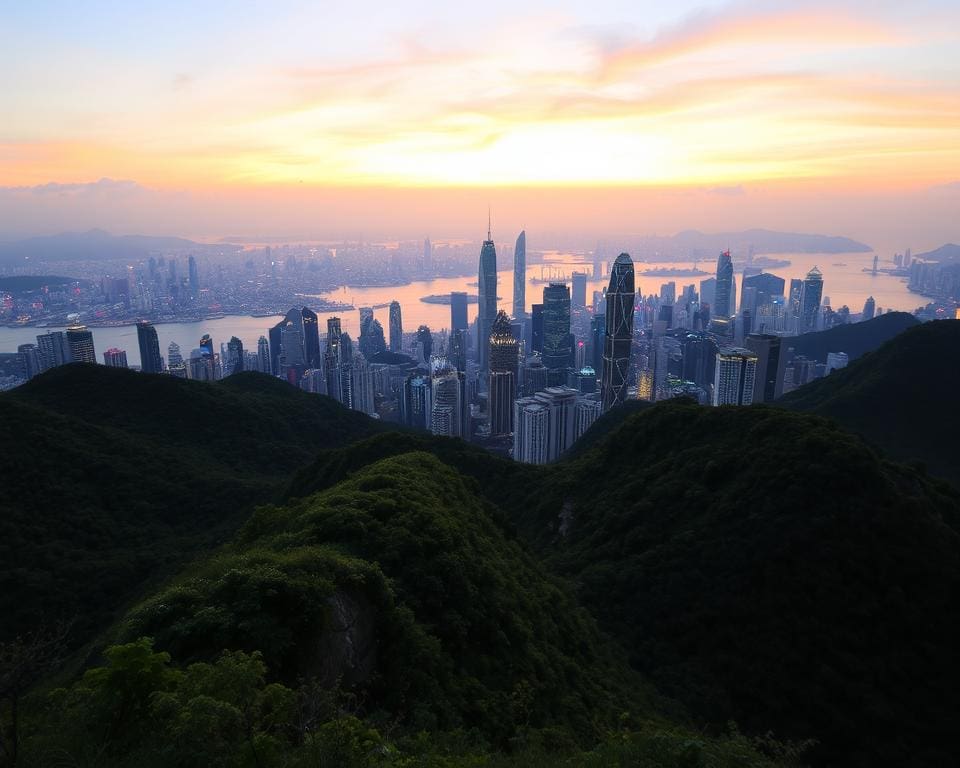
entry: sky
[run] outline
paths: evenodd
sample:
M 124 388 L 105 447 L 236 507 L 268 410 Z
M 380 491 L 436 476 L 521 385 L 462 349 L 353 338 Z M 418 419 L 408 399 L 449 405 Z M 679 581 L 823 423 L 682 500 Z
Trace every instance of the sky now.
M 616 0 L 459 3 L 407 2 L 52 2 L 6 3 L 0 37 L 0 236 L 90 228 L 210 237 L 225 235 L 310 237 L 482 235 L 488 203 L 500 228 L 560 233 L 667 233 L 687 228 L 722 230 L 754 226 L 850 235 L 882 247 L 925 247 L 960 238 L 960 8 L 956 0 L 901 2 L 659 2 Z

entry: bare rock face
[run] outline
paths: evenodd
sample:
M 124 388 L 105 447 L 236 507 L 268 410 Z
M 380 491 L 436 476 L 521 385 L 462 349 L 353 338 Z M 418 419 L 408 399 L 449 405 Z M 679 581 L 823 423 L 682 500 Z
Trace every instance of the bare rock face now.
M 338 589 L 327 601 L 330 613 L 328 626 L 321 635 L 317 646 L 313 672 L 323 687 L 332 687 L 339 684 L 347 687 L 363 682 L 371 676 L 376 664 L 376 622 L 375 609 L 365 597 Z

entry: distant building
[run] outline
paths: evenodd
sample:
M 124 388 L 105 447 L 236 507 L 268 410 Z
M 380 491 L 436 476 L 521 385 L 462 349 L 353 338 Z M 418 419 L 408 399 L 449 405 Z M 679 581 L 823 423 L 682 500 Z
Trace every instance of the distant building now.
M 64 331 L 50 331 L 37 336 L 37 344 L 40 360 L 41 370 L 45 371 L 55 367 L 71 362 L 70 349 Z
M 467 330 L 469 326 L 468 319 L 468 298 L 466 292 L 451 292 L 450 296 L 451 318 L 451 333 L 461 330 Z
M 514 251 L 514 282 L 513 305 L 513 315 L 516 320 L 525 317 L 526 257 L 525 259 L 526 247 L 525 229 L 517 238 Z
M 516 397 L 519 355 L 519 345 L 513 334 L 508 316 L 503 310 L 499 311 L 493 324 L 488 342 L 489 346 L 488 403 L 490 435 L 510 434 L 513 430 L 513 404 Z
M 181 378 L 188 378 L 187 366 L 182 356 L 181 350 L 177 342 L 171 341 L 168 348 L 167 370 L 169 374 Z
M 802 283 L 800 298 L 799 333 L 813 332 L 817 330 L 817 321 L 820 310 L 821 299 L 823 294 L 823 278 L 821 272 L 816 266 L 808 272 Z
M 42 370 L 40 353 L 36 345 L 28 343 L 19 345 L 17 352 L 23 378 L 28 381 L 39 374 Z
M 431 382 L 430 377 L 417 373 L 409 375 L 404 381 L 400 403 L 401 418 L 402 423 L 413 428 L 428 429 L 431 425 L 430 417 L 432 406 Z
M 876 310 L 875 300 L 873 296 L 869 296 L 865 302 L 862 314 L 862 320 L 866 321 L 874 318 Z
M 566 371 L 572 366 L 572 346 L 570 334 L 570 314 L 571 308 L 569 287 L 562 283 L 550 283 L 543 291 L 543 333 L 542 356 L 543 362 L 548 371 L 548 380 L 551 385 L 556 385 L 566 381 Z
M 530 348 L 532 352 L 543 354 L 543 304 L 532 304 L 531 319 L 531 343 Z
M 237 337 L 233 335 L 227 345 L 227 358 L 225 362 L 224 376 L 229 376 L 244 370 L 244 351 L 242 341 Z
M 711 320 L 714 331 L 721 335 L 730 335 L 732 331 L 731 320 L 735 304 L 734 293 L 734 271 L 730 251 L 728 250 L 721 253 L 718 258 L 716 273 L 716 286 L 714 300 L 711 306 Z
M 104 360 L 104 364 L 109 367 L 128 368 L 126 351 L 116 348 L 111 348 L 103 353 Z
M 482 245 L 479 262 L 478 292 L 479 304 L 477 324 L 478 354 L 478 360 L 482 372 L 486 373 L 489 369 L 489 362 L 488 358 L 489 350 L 488 340 L 497 311 L 497 274 L 496 251 L 488 221 L 488 229 L 487 238 Z
M 67 327 L 66 334 L 66 338 L 70 353 L 70 359 L 74 362 L 80 362 L 97 364 L 92 332 L 86 326 L 78 325 Z
M 403 332 L 401 306 L 399 302 L 395 300 L 390 302 L 389 313 L 389 350 L 392 352 L 401 352 L 403 344 Z
M 601 381 L 602 407 L 604 411 L 621 404 L 627 399 L 628 376 L 630 367 L 635 293 L 633 263 L 628 253 L 620 253 L 611 270 L 610 282 L 606 297 L 605 326 Z
M 530 397 L 518 398 L 514 404 L 514 459 L 529 463 L 544 463 L 558 459 L 573 444 L 576 434 L 576 407 L 579 393 L 571 387 L 551 387 Z
M 257 353 L 258 367 L 258 371 L 269 374 L 272 373 L 271 366 L 270 346 L 268 340 L 265 336 L 261 335 L 258 340 Z
M 751 334 L 746 337 L 745 346 L 757 356 L 755 387 L 753 402 L 772 402 L 782 395 L 786 362 L 786 356 L 782 338 L 776 335 L 764 334 Z
M 575 418 L 574 441 L 579 440 L 583 435 L 601 415 L 602 403 L 597 395 L 588 395 L 578 398 L 575 408 Z
M 161 373 L 163 369 L 163 361 L 161 356 L 157 332 L 154 326 L 149 321 L 141 320 L 136 324 L 141 363 L 141 371 L 145 373 Z
M 831 352 L 827 354 L 825 372 L 825 376 L 834 370 L 847 367 L 849 360 L 848 354 L 844 352 Z
M 586 307 L 586 298 L 587 274 L 579 272 L 574 272 L 571 277 L 572 286 L 571 293 L 571 303 L 574 308 L 582 309 Z
M 454 437 L 469 437 L 469 431 L 466 425 L 466 416 L 469 412 L 465 402 L 466 396 L 465 379 L 463 374 L 450 366 L 446 366 L 433 373 L 430 384 L 431 395 L 430 408 L 430 430 L 433 434 Z
M 319 367 L 322 363 L 319 335 L 319 322 L 318 315 L 307 307 L 302 307 L 300 314 L 301 319 L 300 328 L 302 336 L 303 352 L 303 363 L 314 368 Z
M 304 391 L 316 394 L 326 394 L 326 379 L 323 370 L 311 368 L 306 370 L 303 375 L 300 382 L 300 388 Z
M 713 406 L 728 405 L 751 405 L 754 401 L 754 391 L 757 372 L 758 356 L 749 349 L 727 347 L 720 349 L 716 356 L 716 365 L 713 396 Z

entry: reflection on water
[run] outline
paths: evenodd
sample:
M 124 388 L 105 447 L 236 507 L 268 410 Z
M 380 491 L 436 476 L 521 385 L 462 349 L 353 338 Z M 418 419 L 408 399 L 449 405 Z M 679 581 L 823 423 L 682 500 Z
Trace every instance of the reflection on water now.
M 863 269 L 872 265 L 873 253 L 855 254 L 788 254 L 774 256 L 791 261 L 791 266 L 770 271 L 786 279 L 801 278 L 815 265 L 824 272 L 824 293 L 835 309 L 846 303 L 853 312 L 860 312 L 867 296 L 873 295 L 878 307 L 910 311 L 925 303 L 924 297 L 909 292 L 901 278 L 863 273 Z M 457 291 L 476 292 L 466 286 L 472 278 L 441 278 L 397 287 L 343 288 L 324 296 L 350 303 L 357 308 L 371 306 L 386 331 L 389 327 L 389 303 L 394 300 L 401 302 L 404 330 L 410 333 L 423 323 L 435 331 L 450 327 L 450 306 L 422 303 L 420 297 Z M 163 356 L 170 341 L 176 341 L 186 357 L 204 333 L 211 334 L 216 348 L 235 334 L 241 339 L 246 349 L 255 351 L 259 337 L 282 318 L 225 317 L 220 319 L 156 325 Z M 591 292 L 605 287 L 607 279 L 592 279 L 592 264 L 586 264 L 581 254 L 557 254 L 550 254 L 550 265 L 529 265 L 527 271 L 526 307 L 539 302 L 545 284 L 537 282 L 552 270 L 568 275 L 575 271 L 587 271 L 588 300 Z M 116 347 L 126 350 L 129 364 L 140 365 L 135 326 L 92 329 L 99 360 L 106 349 Z M 674 281 L 679 295 L 683 285 L 698 284 L 703 277 L 652 277 L 638 274 L 648 268 L 691 268 L 690 261 L 637 265 L 637 288 L 645 295 L 658 293 L 662 284 Z M 47 329 L 28 328 L 0 328 L 0 352 L 14 352 L 19 344 L 34 343 L 36 335 Z M 512 270 L 498 272 L 499 305 L 509 312 L 513 301 Z M 357 338 L 360 314 L 355 311 L 319 314 L 322 335 L 327 317 L 341 315 L 343 329 Z M 477 315 L 477 304 L 470 304 L 467 310 L 471 322 Z M 698 267 L 712 272 L 712 266 L 701 260 Z

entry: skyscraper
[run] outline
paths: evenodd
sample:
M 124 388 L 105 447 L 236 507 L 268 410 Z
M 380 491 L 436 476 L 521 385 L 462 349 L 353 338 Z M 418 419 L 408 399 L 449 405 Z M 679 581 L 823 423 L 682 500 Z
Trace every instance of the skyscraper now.
M 429 430 L 434 434 L 455 437 L 466 437 L 463 416 L 465 391 L 463 374 L 448 366 L 443 366 L 432 375 L 431 382 L 431 401 Z
M 429 327 L 425 325 L 420 325 L 417 330 L 415 338 L 415 343 L 419 346 L 423 363 L 428 365 L 433 352 L 433 339 L 431 331 Z
M 244 351 L 242 342 L 237 336 L 232 336 L 227 345 L 227 359 L 225 367 L 224 375 L 227 376 L 244 371 Z
M 714 406 L 725 405 L 749 405 L 753 403 L 758 359 L 756 354 L 748 349 L 728 347 L 720 349 L 717 353 L 713 396 L 712 402 Z
M 784 374 L 786 365 L 786 356 L 781 337 L 768 334 L 751 334 L 746 337 L 745 343 L 746 347 L 757 355 L 757 362 L 755 386 L 753 402 L 771 402 L 780 397 L 783 391 Z
M 543 310 L 544 304 L 532 304 L 531 319 L 531 352 L 542 353 L 543 347 Z
M 516 385 L 518 372 L 519 344 L 514 337 L 508 316 L 501 310 L 494 321 L 489 340 L 488 409 L 491 435 L 507 434 L 513 431 L 513 402 L 516 397 Z
M 82 362 L 96 364 L 96 356 L 95 352 L 92 332 L 83 325 L 75 325 L 67 328 L 66 333 L 66 337 L 70 353 L 70 359 L 74 362 Z
M 526 267 L 525 248 L 526 244 L 525 229 L 517 237 L 514 253 L 514 273 L 513 314 L 514 318 L 519 319 L 525 317 L 525 305 Z
M 340 317 L 329 317 L 327 321 L 327 332 L 326 349 L 324 355 L 324 368 L 327 379 L 327 391 L 328 395 L 342 402 L 342 395 L 340 391 L 340 382 L 338 370 L 340 359 L 340 346 L 342 334 Z M 271 339 L 271 349 L 273 344 Z
M 301 312 L 301 324 L 303 337 L 304 355 L 305 364 L 313 368 L 320 367 L 322 360 L 319 337 L 319 322 L 317 314 L 313 311 L 306 307 L 302 307 Z
M 468 311 L 467 313 L 468 301 L 466 292 L 451 292 L 450 296 L 451 318 L 451 334 L 459 330 L 468 330 Z
M 715 330 L 719 333 L 729 333 L 731 324 L 730 319 L 733 314 L 733 279 L 734 273 L 730 250 L 722 252 L 718 258 L 716 274 L 716 285 L 714 301 L 711 307 L 711 316 Z
M 606 411 L 626 401 L 633 331 L 633 316 L 635 295 L 634 268 L 631 258 L 627 253 L 620 253 L 612 267 L 606 300 L 604 344 L 601 384 L 602 410 Z
M 520 398 L 514 401 L 514 444 L 513 455 L 516 460 L 531 463 L 545 463 L 559 458 L 572 444 L 575 438 L 576 422 L 576 407 L 579 394 L 577 390 L 564 386 L 548 388 L 531 397 Z
M 586 296 L 587 274 L 580 272 L 574 272 L 571 277 L 572 282 L 571 301 L 573 307 L 581 309 L 586 307 Z
M 802 283 L 800 294 L 800 306 L 799 333 L 805 333 L 817 330 L 817 322 L 823 290 L 823 279 L 821 271 L 816 266 L 808 272 Z
M 402 351 L 403 334 L 402 321 L 401 306 L 399 302 L 395 300 L 390 302 L 389 313 L 389 351 L 398 353 Z
M 876 308 L 874 296 L 870 296 L 865 302 L 862 314 L 862 320 L 870 320 L 874 318 Z
M 70 350 L 64 331 L 50 331 L 37 336 L 37 346 L 39 351 L 41 370 L 45 371 L 70 362 Z
M 24 379 L 29 380 L 41 372 L 41 358 L 37 346 L 33 344 L 19 344 L 17 352 Z
M 570 336 L 570 294 L 568 286 L 563 283 L 550 283 L 543 291 L 543 349 L 542 354 L 543 362 L 548 371 L 549 385 L 560 385 L 566 381 L 566 371 L 571 365 L 572 346 Z
M 265 336 L 261 335 L 258 340 L 257 359 L 258 357 L 258 370 L 261 372 L 271 374 L 270 349 L 269 341 Z
M 104 359 L 104 365 L 109 367 L 128 368 L 127 357 L 125 351 L 117 348 L 110 348 L 103 353 Z
M 433 268 L 432 257 L 432 245 L 430 239 L 426 238 L 423 245 L 422 267 L 423 273 L 432 273 Z
M 479 304 L 477 325 L 478 331 L 478 361 L 483 372 L 489 371 L 489 347 L 488 342 L 492 326 L 497 310 L 497 274 L 496 253 L 488 218 L 488 230 L 487 237 L 482 246 L 479 261 L 478 291 L 479 299 Z
M 203 354 L 213 357 L 214 353 L 213 341 L 209 334 L 203 334 L 199 343 L 199 348 Z
M 452 332 L 449 343 L 450 348 L 447 356 L 451 364 L 459 371 L 466 372 L 467 366 L 467 357 L 468 331 L 463 329 Z
M 139 320 L 136 325 L 142 372 L 147 373 L 160 373 L 163 369 L 163 362 L 161 356 L 157 332 L 153 325 L 149 321 Z
M 762 273 L 744 277 L 742 283 L 743 301 L 747 301 L 747 292 L 749 288 L 755 289 L 755 306 L 760 306 L 771 303 L 773 297 L 784 296 L 785 283 L 784 279 L 769 273 Z
M 188 263 L 189 285 L 191 292 L 198 292 L 200 288 L 199 274 L 197 262 L 194 256 L 190 255 L 188 258 Z

